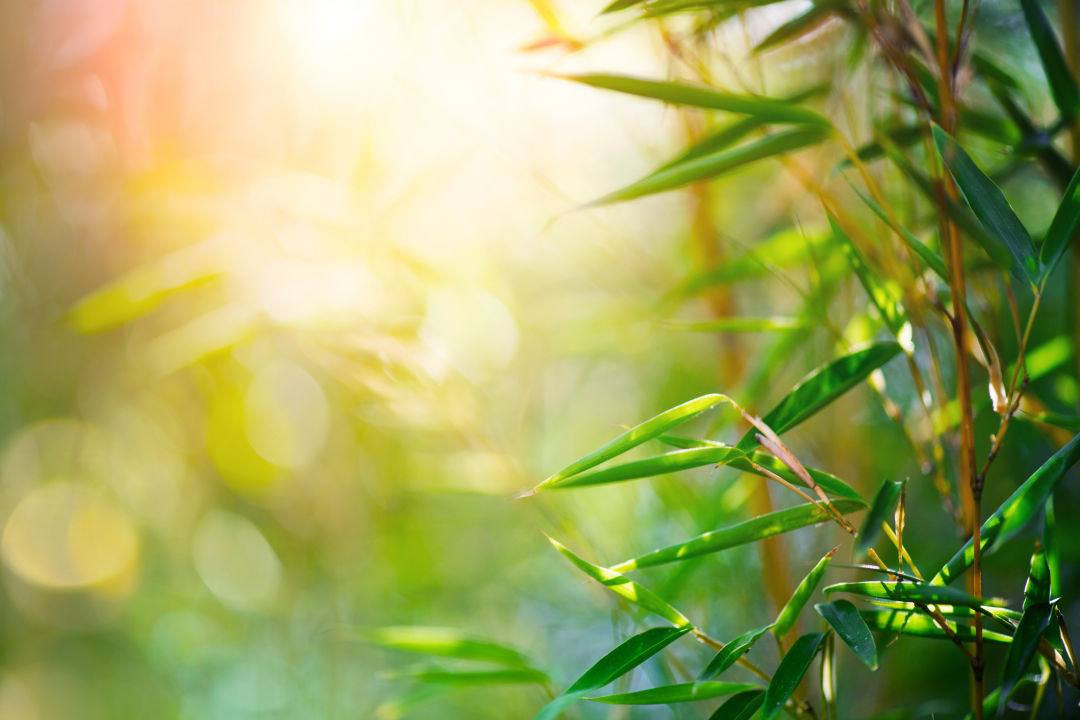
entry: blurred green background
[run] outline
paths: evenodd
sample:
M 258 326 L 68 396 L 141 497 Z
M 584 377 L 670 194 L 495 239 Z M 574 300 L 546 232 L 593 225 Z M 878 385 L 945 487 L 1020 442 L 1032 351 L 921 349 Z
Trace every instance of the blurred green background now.
M 695 271 L 718 261 L 698 242 L 702 203 L 728 256 L 739 256 L 796 216 L 808 237 L 824 231 L 820 214 L 791 178 L 758 167 L 713 186 L 705 198 L 680 192 L 612 209 L 566 212 L 670 158 L 702 124 L 702 117 L 561 82 L 543 72 L 598 69 L 661 77 L 680 69 L 664 42 L 680 21 L 613 32 L 596 3 L 484 0 L 439 3 L 404 0 L 43 0 L 0 4 L 0 368 L 0 719 L 129 718 L 529 718 L 547 697 L 534 686 L 431 690 L 385 673 L 410 659 L 356 642 L 355 630 L 396 623 L 453 626 L 518 647 L 564 683 L 638 625 L 569 569 L 539 531 L 554 533 L 593 560 L 611 562 L 747 514 L 753 482 L 720 471 L 524 500 L 515 495 L 631 424 L 700 393 L 739 391 L 761 411 L 810 369 L 834 356 L 834 338 L 811 332 L 795 353 L 772 359 L 767 383 L 756 365 L 772 339 L 688 333 L 668 321 L 706 319 L 719 303 L 757 315 L 797 306 L 800 296 L 767 271 L 736 295 L 671 303 L 669 293 Z M 785 3 L 714 32 L 711 61 L 722 84 L 751 77 L 779 95 L 819 83 L 840 83 L 861 98 L 869 79 L 849 71 L 844 31 L 826 28 L 798 51 L 744 63 L 747 36 L 759 39 L 792 12 Z M 861 388 L 793 437 L 808 459 L 870 493 L 883 477 L 919 474 L 902 437 Z M 649 575 L 718 636 L 728 638 L 774 612 L 761 597 L 759 555 L 751 548 L 724 553 L 683 571 Z M 809 529 L 785 540 L 792 575 L 799 576 L 836 540 L 831 530 Z M 1011 17 L 985 2 L 986 36 L 1033 78 L 1032 49 L 1009 40 Z M 854 284 L 839 289 L 830 311 L 848 338 L 866 335 L 864 300 Z M 1054 446 L 1025 426 L 1000 465 L 1027 474 Z M 909 542 L 936 562 L 958 539 L 943 511 Z M 902 691 L 908 678 L 894 673 L 867 687 L 866 708 Z M 1076 402 L 1076 380 L 1062 374 L 1044 393 L 1059 408 Z M 926 677 L 959 661 L 915 644 Z M 1050 213 L 1049 186 L 1037 179 L 1025 190 Z M 695 665 L 709 654 L 687 642 L 673 654 Z M 813 291 L 816 272 L 788 269 L 785 276 Z M 934 489 L 916 484 L 910 491 L 934 508 Z M 660 709 L 634 711 L 642 717 L 671 717 Z M 566 38 L 598 37 L 582 49 Z M 1044 324 L 1040 342 L 1062 331 Z M 619 712 L 582 707 L 587 717 Z

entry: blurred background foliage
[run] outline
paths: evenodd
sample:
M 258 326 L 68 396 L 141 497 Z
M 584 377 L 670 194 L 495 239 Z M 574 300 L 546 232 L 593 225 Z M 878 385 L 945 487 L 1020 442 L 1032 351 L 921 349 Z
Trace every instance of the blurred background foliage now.
M 830 252 L 807 264 L 828 234 L 819 208 L 778 165 L 757 166 L 707 187 L 586 213 L 567 211 L 654 168 L 715 120 L 563 82 L 545 71 L 614 70 L 664 78 L 704 63 L 718 85 L 786 95 L 820 84 L 854 129 L 867 125 L 881 91 L 850 58 L 855 42 L 842 23 L 828 22 L 793 48 L 749 58 L 746 50 L 805 6 L 793 0 L 720 22 L 703 35 L 682 16 L 623 28 L 595 3 L 379 0 L 41 0 L 0 4 L 0 323 L 3 402 L 0 406 L 0 718 L 529 718 L 547 697 L 542 687 L 446 688 L 380 672 L 407 666 L 405 655 L 356 643 L 357 628 L 412 624 L 456 627 L 518 647 L 563 684 L 630 630 L 631 618 L 569 571 L 539 531 L 553 531 L 593 557 L 614 561 L 746 513 L 754 483 L 727 469 L 521 501 L 515 495 L 629 424 L 697 395 L 720 389 L 761 412 L 809 370 L 835 356 L 836 339 L 814 318 L 794 333 L 713 336 L 680 326 L 720 315 L 792 315 L 810 301 L 853 343 L 875 333 L 861 287 L 829 276 Z M 805 458 L 870 494 L 883 477 L 924 477 L 904 440 L 864 387 L 791 436 Z M 724 637 L 774 613 L 762 596 L 759 555 L 744 547 L 656 577 L 681 607 Z M 1034 112 L 1051 113 L 1040 69 L 1011 2 L 982 2 L 979 42 L 1026 82 L 1020 91 Z M 1034 338 L 1050 367 L 1034 390 L 1054 410 L 1072 408 L 1077 392 L 1067 324 L 1071 312 L 1058 286 Z M 911 551 L 939 559 L 960 540 L 929 481 L 907 486 L 924 513 Z M 884 673 L 857 707 L 881 707 L 959 661 L 933 654 L 907 675 Z M 1045 227 L 1058 196 L 1047 178 L 1021 173 L 1006 184 L 1029 227 Z M 1017 429 L 995 472 L 1020 480 L 1056 446 L 1029 424 Z M 780 547 L 797 578 L 831 545 L 833 531 L 803 530 Z M 718 266 L 738 269 L 738 291 L 695 291 L 688 278 Z M 1080 552 L 1076 537 L 1061 538 L 1066 567 Z M 1004 481 L 987 490 L 990 508 L 1016 484 Z M 698 664 L 708 651 L 688 645 L 672 651 Z M 1058 498 L 1060 516 L 1076 511 L 1074 489 Z M 1007 339 L 1008 310 L 990 307 Z M 837 158 L 810 159 L 824 174 Z

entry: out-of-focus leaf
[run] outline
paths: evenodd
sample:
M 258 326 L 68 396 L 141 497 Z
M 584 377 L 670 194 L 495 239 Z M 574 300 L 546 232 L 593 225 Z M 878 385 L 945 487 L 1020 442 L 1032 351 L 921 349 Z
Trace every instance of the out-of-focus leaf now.
M 791 630 L 805 605 L 816 589 L 837 549 L 835 548 L 821 558 L 797 587 L 788 601 L 778 615 L 772 630 L 776 638 L 782 638 Z
M 1000 190 L 977 166 L 967 153 L 954 139 L 938 126 L 934 124 L 933 131 L 940 155 L 949 169 L 967 203 L 986 231 L 1008 249 L 1013 259 L 1012 271 L 1018 279 L 1032 283 L 1038 278 L 1037 252 L 1032 239 Z
M 758 318 L 732 317 L 700 322 L 672 323 L 673 329 L 712 333 L 751 333 L 771 331 L 785 331 L 807 327 L 809 323 L 807 319 L 798 317 L 780 317 Z
M 598 661 L 560 695 L 547 704 L 536 716 L 534 720 L 551 720 L 559 716 L 566 708 L 582 699 L 595 690 L 601 688 L 630 671 L 691 630 L 689 626 L 678 628 L 652 628 L 632 637 L 621 644 Z
M 819 0 L 803 13 L 784 23 L 754 47 L 754 52 L 758 53 L 797 39 L 817 29 L 830 19 L 837 9 L 844 6 L 843 0 Z
M 713 178 L 757 161 L 792 152 L 820 143 L 828 137 L 828 131 L 817 126 L 806 126 L 779 132 L 742 145 L 717 152 L 698 156 L 684 162 L 666 165 L 645 177 L 623 188 L 588 203 L 585 207 L 594 207 L 638 198 L 683 187 L 696 182 Z
M 484 639 L 469 635 L 457 629 L 441 627 L 413 626 L 387 626 L 358 632 L 358 638 L 364 642 L 384 647 L 446 657 L 496 662 L 508 665 L 529 665 L 528 659 L 516 650 Z
M 873 547 L 882 528 L 882 524 L 886 522 L 896 505 L 904 486 L 904 482 L 888 480 L 883 482 L 875 496 L 870 509 L 867 514 L 860 529 L 854 550 L 854 556 L 861 557 Z
M 895 224 L 881 206 L 865 193 L 853 185 L 850 185 L 856 194 L 869 206 L 880 219 L 890 226 L 923 263 L 942 279 L 948 280 L 947 271 L 943 258 L 916 238 L 912 233 L 902 226 Z
M 1003 677 L 1001 685 L 1001 697 L 1008 698 L 1037 652 L 1040 639 L 1049 625 L 1053 610 L 1049 602 L 1038 602 L 1028 605 L 1025 598 L 1025 611 L 1015 631 L 1004 661 Z
M 796 426 L 816 413 L 865 379 L 876 369 L 882 366 L 901 351 L 901 346 L 895 342 L 875 343 L 837 359 L 817 370 L 800 383 L 761 419 L 775 432 L 780 434 Z M 748 451 L 757 445 L 753 428 L 740 439 L 737 447 Z
M 871 301 L 878 310 L 884 323 L 895 336 L 899 335 L 907 319 L 900 299 L 892 287 L 877 276 L 848 236 L 836 222 L 833 216 L 828 214 L 830 225 L 841 249 Z
M 749 720 L 760 707 L 764 699 L 764 690 L 750 690 L 735 695 L 727 700 L 710 716 L 708 720 Z
M 590 470 L 572 476 L 556 484 L 550 486 L 551 489 L 562 489 L 620 482 L 666 474 L 704 466 L 725 464 L 736 458 L 744 457 L 744 453 L 732 447 L 708 447 L 679 450 L 657 456 L 629 462 L 610 467 Z
M 804 487 L 808 487 L 802 479 L 775 457 L 762 452 L 750 452 L 729 461 L 728 466 L 750 473 L 765 476 L 761 469 L 767 470 L 794 484 Z M 860 494 L 842 480 L 826 472 L 811 468 L 805 468 L 813 481 L 830 495 L 856 501 L 864 507 L 869 506 Z M 705 447 L 731 447 L 713 441 L 692 439 L 665 434 L 657 438 L 663 442 L 674 447 L 686 448 Z
M 1075 433 L 1080 432 L 1080 416 L 1073 416 L 1050 412 L 1029 413 L 1021 411 L 1020 417 L 1061 428 Z
M 876 647 L 871 633 L 866 623 L 860 615 L 858 610 L 851 602 L 844 600 L 838 600 L 833 602 L 816 604 L 815 608 L 854 654 L 872 670 L 876 670 L 878 665 Z
M 705 533 L 689 540 L 662 548 L 613 566 L 612 570 L 620 572 L 679 561 L 749 543 L 768 537 L 828 520 L 831 516 L 819 505 L 808 503 L 762 515 L 733 526 Z M 838 512 L 845 514 L 859 510 L 865 507 L 860 503 L 845 499 L 838 499 L 832 504 Z
M 443 685 L 460 686 L 510 684 L 547 683 L 550 679 L 545 673 L 531 668 L 511 668 L 488 670 L 461 670 L 426 667 L 398 670 L 384 674 L 389 679 L 409 679 L 419 682 Z
M 721 403 L 730 402 L 729 398 L 720 394 L 709 394 L 694 399 L 666 411 L 626 431 L 600 448 L 588 454 L 546 479 L 534 489 L 538 490 L 559 485 L 573 476 L 598 465 L 662 434 L 692 417 Z
M 860 610 L 860 615 L 870 628 L 893 634 L 899 634 L 941 639 L 949 639 L 947 634 L 928 616 L 917 612 L 891 609 Z M 972 641 L 975 637 L 973 628 L 966 622 L 958 622 L 946 621 L 947 626 L 963 641 Z M 1011 636 L 984 629 L 984 640 L 988 642 L 1007 643 L 1011 641 Z
M 614 0 L 601 11 L 601 14 L 611 13 L 630 8 L 636 5 L 642 4 L 645 0 Z
M 975 598 L 965 592 L 954 588 L 931 585 L 927 583 L 902 582 L 861 581 L 835 584 L 825 588 L 825 594 L 830 595 L 837 592 L 842 592 L 865 597 L 892 600 L 973 607 L 980 607 L 986 602 Z
M 762 635 L 772 628 L 772 624 L 747 632 L 735 638 L 716 653 L 699 676 L 698 682 L 707 681 L 718 676 L 728 669 L 757 642 Z
M 1049 276 L 1053 271 L 1073 239 L 1080 221 L 1080 169 L 1072 177 L 1064 192 L 1063 198 L 1049 226 L 1040 251 L 1040 261 L 1044 277 Z
M 741 255 L 723 261 L 719 266 L 693 275 L 672 291 L 672 295 L 679 297 L 689 297 L 705 288 L 768 276 L 771 268 L 784 268 L 805 264 L 814 252 L 824 252 L 824 246 L 833 240 L 830 235 L 817 233 L 808 233 L 800 229 L 788 229 L 779 232 L 756 244 Z
M 754 685 L 741 683 L 707 682 L 690 682 L 659 687 L 633 692 L 597 697 L 590 697 L 586 699 L 609 704 L 628 705 L 648 705 L 678 703 L 709 699 L 758 688 Z
M 1066 121 L 1071 121 L 1080 106 L 1080 93 L 1050 24 L 1038 3 L 1034 0 L 1020 0 L 1025 19 L 1037 49 L 1055 103 Z
M 770 123 L 788 123 L 812 125 L 821 128 L 830 128 L 831 124 L 823 116 L 796 103 L 782 100 L 721 92 L 711 88 L 667 81 L 656 81 L 618 75 L 584 74 L 580 75 L 562 75 L 558 77 L 598 88 L 646 98 L 657 99 L 669 104 L 690 106 L 752 116 Z
M 981 550 L 984 556 L 997 546 L 1004 543 L 1022 529 L 1042 507 L 1047 497 L 1064 475 L 1080 458 L 1080 434 L 1078 434 L 1050 458 L 1039 468 L 990 515 L 981 527 Z M 972 539 L 968 541 L 935 575 L 931 582 L 936 585 L 945 585 L 953 581 L 972 565 L 974 552 Z
M 779 665 L 764 695 L 762 710 L 762 720 L 770 720 L 778 715 L 801 681 L 818 651 L 827 633 L 814 633 L 799 637 L 781 660 Z
M 581 558 L 552 538 L 547 539 L 573 564 L 588 575 L 617 594 L 679 627 L 690 627 L 690 621 L 677 610 L 650 590 L 631 580 L 615 570 L 595 565 Z

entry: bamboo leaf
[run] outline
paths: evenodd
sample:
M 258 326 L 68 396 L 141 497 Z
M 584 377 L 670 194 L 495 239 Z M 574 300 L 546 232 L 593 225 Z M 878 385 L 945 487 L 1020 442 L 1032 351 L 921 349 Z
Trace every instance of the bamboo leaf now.
M 1030 413 L 1020 410 L 1020 417 L 1026 418 L 1031 420 L 1067 430 L 1075 433 L 1080 432 L 1080 416 L 1073 416 L 1050 412 L 1044 412 Z
M 833 232 L 844 255 L 885 324 L 895 336 L 899 335 L 907 320 L 900 298 L 887 283 L 879 279 L 847 235 L 839 226 L 830 212 L 828 218 Z
M 840 0 L 819 0 L 803 13 L 784 23 L 754 47 L 753 52 L 758 53 L 799 38 L 817 29 L 830 19 L 835 11 L 844 5 Z
M 549 487 L 553 490 L 620 482 L 656 476 L 704 466 L 726 464 L 733 459 L 745 457 L 744 453 L 732 447 L 705 447 L 673 451 L 662 455 L 629 462 L 610 467 L 590 470 L 572 476 Z
M 727 700 L 710 716 L 708 720 L 749 720 L 761 706 L 764 699 L 764 690 L 750 690 L 735 695 Z
M 886 363 L 901 351 L 901 346 L 895 342 L 879 342 L 844 356 L 815 371 L 798 385 L 761 419 L 779 435 L 804 421 L 864 380 L 875 370 Z M 752 429 L 745 434 L 736 447 L 747 451 L 758 444 Z
M 844 600 L 838 600 L 833 602 L 817 604 L 815 608 L 854 654 L 872 670 L 876 670 L 878 666 L 876 647 L 868 626 L 860 615 L 858 610 L 851 602 Z
M 844 592 L 859 596 L 889 600 L 951 605 L 969 607 L 981 607 L 985 601 L 974 598 L 965 592 L 954 588 L 931 585 L 927 583 L 901 582 L 862 581 L 835 584 L 825 588 L 825 594 L 830 595 L 837 592 Z
M 729 398 L 720 394 L 709 394 L 694 399 L 666 411 L 626 431 L 600 448 L 586 455 L 548 478 L 538 485 L 535 490 L 557 486 L 569 478 L 596 466 L 662 434 L 685 421 L 721 403 L 730 402 Z
M 757 318 L 733 317 L 723 318 L 707 321 L 687 323 L 672 323 L 673 329 L 712 333 L 750 333 L 770 331 L 786 331 L 807 327 L 809 323 L 807 319 L 798 317 L 779 317 Z
M 490 661 L 508 665 L 529 665 L 527 658 L 514 649 L 470 635 L 453 628 L 418 626 L 388 626 L 359 632 L 359 638 L 369 644 L 412 652 L 462 659 Z
M 1050 602 L 1051 598 L 1050 591 L 1050 573 L 1042 543 L 1036 541 L 1036 545 L 1032 555 L 1029 574 L 1025 587 L 1024 594 L 1023 609 L 1025 610 L 1031 605 Z
M 581 558 L 564 546 L 549 537 L 549 541 L 573 564 L 588 575 L 617 594 L 679 627 L 690 627 L 690 621 L 672 606 L 649 590 L 614 570 L 595 565 Z
M 967 203 L 985 230 L 1010 251 L 1013 259 L 1012 269 L 1015 276 L 1030 283 L 1038 278 L 1037 254 L 1033 241 L 999 188 L 980 170 L 968 154 L 954 139 L 938 126 L 934 124 L 933 131 L 940 155 L 949 169 Z
M 982 526 L 980 548 L 984 555 L 1008 540 L 1021 530 L 1043 506 L 1047 498 L 1067 471 L 1080 459 L 1080 434 L 1078 434 L 1043 464 L 989 516 Z M 946 585 L 961 575 L 973 563 L 973 544 L 970 539 L 935 575 L 931 583 L 937 585 Z
M 772 631 L 777 638 L 782 638 L 791 630 L 805 605 L 816 589 L 837 549 L 836 547 L 821 558 L 797 587 L 775 621 Z
M 775 718 L 798 686 L 818 651 L 827 633 L 816 633 L 800 636 L 782 659 L 764 695 L 762 710 L 762 720 L 771 720 Z
M 680 703 L 714 698 L 754 689 L 758 687 L 750 684 L 725 682 L 688 682 L 626 693 L 597 697 L 590 697 L 586 699 L 598 702 L 621 705 L 646 705 Z
M 860 610 L 860 615 L 870 628 L 892 634 L 898 634 L 948 640 L 949 636 L 928 616 L 913 610 L 879 609 Z M 973 641 L 975 637 L 973 628 L 966 622 L 958 622 L 946 621 L 947 626 L 963 641 Z M 984 640 L 988 642 L 1007 643 L 1011 641 L 1011 636 L 984 629 Z
M 534 720 L 551 720 L 559 716 L 565 709 L 582 699 L 595 690 L 606 685 L 630 671 L 690 631 L 689 625 L 678 628 L 652 628 L 628 639 L 599 660 L 560 695 L 547 704 L 536 716 Z
M 1061 537 L 1056 518 L 1054 495 L 1050 493 L 1045 504 L 1043 535 L 1043 542 L 1049 577 L 1050 589 L 1049 598 L 1061 597 Z
M 1080 169 L 1072 177 L 1065 190 L 1063 198 L 1049 226 L 1040 251 L 1040 261 L 1044 278 L 1050 276 L 1076 234 L 1077 227 L 1080 223 Z
M 830 516 L 820 505 L 808 503 L 759 516 L 733 526 L 705 533 L 686 541 L 668 546 L 613 566 L 612 571 L 621 572 L 674 562 L 727 549 L 828 520 Z M 864 508 L 862 504 L 851 500 L 839 499 L 832 504 L 842 515 Z
M 819 143 L 826 139 L 829 131 L 813 126 L 807 126 L 776 133 L 746 144 L 709 154 L 697 156 L 682 162 L 666 165 L 647 176 L 623 188 L 588 203 L 585 207 L 593 207 L 630 200 L 683 187 L 699 181 L 710 179 L 760 160 L 796 151 Z
M 941 256 L 916 238 L 912 233 L 902 226 L 895 224 L 881 206 L 868 195 L 849 182 L 854 191 L 873 212 L 896 232 L 900 238 L 927 267 L 944 280 L 948 279 L 947 270 Z
M 735 638 L 716 653 L 698 678 L 699 682 L 710 680 L 718 676 L 728 669 L 757 642 L 762 635 L 773 627 L 771 623 L 770 625 L 747 632 Z
M 543 683 L 549 682 L 550 678 L 543 672 L 530 668 L 513 668 L 489 670 L 455 670 L 431 667 L 418 667 L 420 668 L 397 670 L 385 673 L 386 679 L 407 679 L 425 683 L 454 686 L 462 686 Z
M 882 525 L 894 510 L 905 483 L 900 481 L 885 480 L 880 487 L 859 531 L 854 550 L 855 557 L 861 557 L 873 547 L 881 530 Z
M 1063 53 L 1049 22 L 1036 0 L 1021 0 L 1020 4 L 1027 24 L 1033 39 L 1049 84 L 1054 103 L 1059 109 L 1064 120 L 1071 121 L 1080 105 L 1080 96 L 1075 79 L 1069 69 Z
M 1008 698 L 1037 652 L 1040 639 L 1048 627 L 1052 614 L 1052 605 L 1046 601 L 1027 605 L 1014 633 L 1004 663 L 1003 678 L 1001 686 L 1001 697 Z
M 777 99 L 721 92 L 707 87 L 668 81 L 656 81 L 620 75 L 594 74 L 562 75 L 558 77 L 590 86 L 645 98 L 660 100 L 668 104 L 690 106 L 751 116 L 768 123 L 788 123 L 812 125 L 821 128 L 830 128 L 831 124 L 823 116 L 796 103 Z

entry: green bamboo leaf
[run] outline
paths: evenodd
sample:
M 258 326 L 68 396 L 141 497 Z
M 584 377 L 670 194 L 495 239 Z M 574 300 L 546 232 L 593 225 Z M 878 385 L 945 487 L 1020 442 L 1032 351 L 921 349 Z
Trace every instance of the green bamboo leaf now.
M 672 329 L 711 333 L 751 333 L 771 331 L 785 331 L 805 328 L 810 324 L 807 318 L 778 316 L 762 318 L 731 317 L 699 322 L 671 323 Z
M 407 679 L 419 682 L 442 685 L 459 686 L 546 683 L 551 680 L 544 672 L 530 668 L 513 668 L 489 670 L 455 670 L 424 666 L 417 668 L 391 671 L 384 674 L 387 679 Z
M 703 156 L 710 155 L 728 148 L 754 131 L 767 123 L 758 117 L 750 115 L 709 134 L 677 156 L 670 160 L 658 169 L 672 167 Z
M 590 470 L 572 476 L 556 484 L 550 486 L 551 489 L 562 489 L 620 482 L 666 474 L 705 466 L 726 464 L 733 459 L 745 457 L 743 452 L 732 447 L 708 447 L 674 451 L 666 454 L 629 462 L 610 467 Z
M 803 13 L 784 23 L 754 47 L 753 52 L 758 53 L 802 37 L 820 27 L 833 16 L 836 10 L 844 6 L 843 0 L 818 0 L 810 8 Z
M 762 710 L 762 720 L 771 720 L 776 717 L 801 681 L 818 651 L 827 633 L 816 633 L 800 636 L 782 659 L 764 695 Z
M 1047 498 L 1045 505 L 1045 516 L 1043 532 L 1043 542 L 1050 580 L 1050 598 L 1056 598 L 1061 596 L 1061 546 L 1060 531 L 1056 519 L 1054 496 L 1052 492 Z
M 815 608 L 843 641 L 853 652 L 862 661 L 872 670 L 876 670 L 878 666 L 876 647 L 868 626 L 860 615 L 858 610 L 851 602 L 844 600 L 838 600 L 833 602 L 817 604 Z
M 832 214 L 828 212 L 828 219 L 834 235 L 846 259 L 859 280 L 871 301 L 877 309 L 884 323 L 895 336 L 899 335 L 907 320 L 900 298 L 894 288 L 877 276 L 848 236 L 836 222 Z
M 601 688 L 635 668 L 691 630 L 689 625 L 679 628 L 652 628 L 630 638 L 611 651 L 591 667 L 560 695 L 547 704 L 536 716 L 533 720 L 551 720 L 559 716 L 565 709 L 582 699 L 595 690 Z
M 1043 412 L 1031 413 L 1021 410 L 1019 416 L 1023 418 L 1058 427 L 1075 433 L 1080 432 L 1080 416 L 1073 416 L 1050 412 Z
M 884 480 L 876 495 L 860 529 L 854 550 L 854 556 L 860 557 L 867 553 L 874 545 L 881 530 L 883 523 L 887 521 L 895 508 L 905 483 L 900 481 Z
M 836 551 L 836 547 L 821 558 L 797 587 L 788 601 L 778 615 L 772 630 L 773 634 L 778 638 L 783 638 L 792 628 L 805 605 L 816 589 Z
M 1025 19 L 1035 44 L 1049 84 L 1053 100 L 1066 122 L 1071 122 L 1080 104 L 1080 96 L 1075 79 L 1069 69 L 1063 53 L 1050 24 L 1038 3 L 1033 0 L 1020 0 Z
M 1053 610 L 1052 605 L 1047 602 L 1038 602 L 1026 606 L 1022 617 L 1015 631 L 1004 661 L 1003 679 L 1001 685 L 1001 697 L 1008 698 L 1037 653 L 1039 642 L 1049 625 Z
M 1018 279 L 1033 282 L 1038 279 L 1037 252 L 1032 239 L 1000 190 L 977 166 L 967 153 L 954 139 L 938 126 L 934 124 L 933 133 L 941 156 L 957 184 L 967 203 L 986 231 L 1008 249 L 1013 259 L 1012 271 Z
M 617 594 L 679 627 L 690 627 L 690 621 L 677 610 L 650 590 L 636 583 L 615 570 L 595 565 L 581 558 L 549 536 L 549 541 L 573 564 L 588 575 Z
M 1043 464 L 994 511 L 982 525 L 980 548 L 984 555 L 1007 541 L 1022 529 L 1042 507 L 1048 497 L 1069 468 L 1080 459 L 1080 434 L 1078 434 Z M 931 584 L 945 585 L 953 581 L 972 565 L 974 553 L 971 539 L 935 574 Z
M 760 637 L 773 627 L 771 623 L 770 625 L 747 632 L 735 638 L 716 653 L 698 678 L 699 682 L 710 680 L 718 676 L 728 669 L 754 645 Z
M 455 628 L 419 626 L 389 626 L 358 631 L 359 640 L 370 644 L 417 653 L 464 659 L 489 661 L 509 665 L 529 665 L 527 658 L 514 649 L 484 639 L 469 635 Z
M 902 226 L 894 223 L 880 205 L 865 193 L 848 181 L 854 191 L 871 210 L 897 233 L 900 238 L 927 267 L 944 280 L 948 280 L 947 269 L 941 256 L 916 238 L 912 233 Z
M 1037 604 L 1047 604 L 1051 601 L 1050 588 L 1050 573 L 1042 543 L 1037 542 L 1031 558 L 1030 569 L 1024 592 L 1023 609 L 1027 610 L 1029 606 Z
M 1040 261 L 1044 278 L 1050 276 L 1076 234 L 1077 227 L 1080 223 L 1080 169 L 1072 177 L 1064 192 L 1063 198 L 1049 226 L 1040 251 Z
M 585 698 L 597 702 L 621 705 L 647 705 L 680 703 L 713 698 L 753 689 L 758 686 L 749 684 L 725 682 L 690 682 L 653 688 L 633 692 Z
M 683 542 L 674 544 L 612 566 L 612 571 L 621 572 L 679 561 L 749 543 L 768 537 L 829 520 L 830 514 L 819 505 L 809 503 L 762 515 L 733 526 L 705 533 Z M 840 498 L 832 504 L 843 515 L 863 508 L 864 504 Z
M 630 8 L 636 5 L 642 4 L 645 0 L 614 0 L 601 11 L 601 14 L 606 14 Z
M 798 385 L 761 419 L 778 435 L 796 426 L 816 413 L 868 377 L 872 372 L 886 363 L 901 351 L 901 346 L 895 342 L 878 342 L 844 356 L 815 371 Z M 736 447 L 746 450 L 752 449 L 757 443 L 753 428 L 745 434 Z
M 751 452 L 735 458 L 726 463 L 731 467 L 753 474 L 764 476 L 763 469 L 775 474 L 787 481 L 802 487 L 808 487 L 802 479 L 775 457 L 761 452 Z M 852 488 L 842 480 L 826 472 L 811 468 L 805 468 L 813 481 L 830 495 L 855 501 L 865 508 L 869 504 Z M 708 447 L 731 447 L 714 441 L 693 439 L 664 434 L 657 438 L 665 443 L 674 447 L 685 448 Z
M 796 103 L 777 99 L 721 92 L 707 87 L 668 81 L 656 81 L 619 75 L 593 74 L 561 75 L 557 77 L 593 87 L 662 101 L 668 104 L 690 106 L 751 116 L 769 123 L 788 123 L 812 125 L 821 128 L 831 128 L 829 121 L 819 114 Z
M 740 146 L 696 157 L 680 163 L 666 165 L 647 176 L 623 188 L 588 203 L 585 207 L 589 208 L 638 198 L 683 187 L 699 181 L 710 179 L 760 160 L 796 151 L 819 143 L 826 139 L 829 131 L 819 127 L 808 126 L 779 132 Z
M 890 600 L 971 607 L 981 607 L 986 601 L 974 598 L 965 592 L 954 588 L 931 585 L 927 583 L 902 582 L 861 581 L 835 584 L 825 588 L 825 594 L 830 595 L 837 592 L 842 592 L 865 597 Z
M 784 268 L 804 265 L 817 253 L 825 253 L 825 246 L 832 242 L 832 235 L 816 233 L 808 234 L 800 228 L 789 228 L 776 233 L 756 244 L 737 257 L 727 259 L 718 266 L 691 276 L 672 292 L 673 297 L 683 298 L 692 296 L 705 288 L 758 278 L 768 275 L 773 268 Z
M 860 610 L 860 615 L 870 628 L 891 634 L 898 634 L 948 640 L 949 636 L 931 618 L 916 611 L 889 609 Z M 970 623 L 947 621 L 946 625 L 963 641 L 973 641 L 976 637 Z M 1011 636 L 984 629 L 984 641 L 1003 644 L 1011 642 Z
M 710 716 L 708 720 L 750 720 L 761 706 L 764 699 L 764 690 L 750 690 L 733 696 L 726 701 Z
M 729 398 L 720 394 L 709 394 L 694 399 L 666 411 L 626 431 L 600 448 L 586 455 L 543 481 L 533 491 L 556 486 L 573 476 L 596 466 L 664 433 L 668 430 L 697 415 L 721 403 L 730 402 Z

